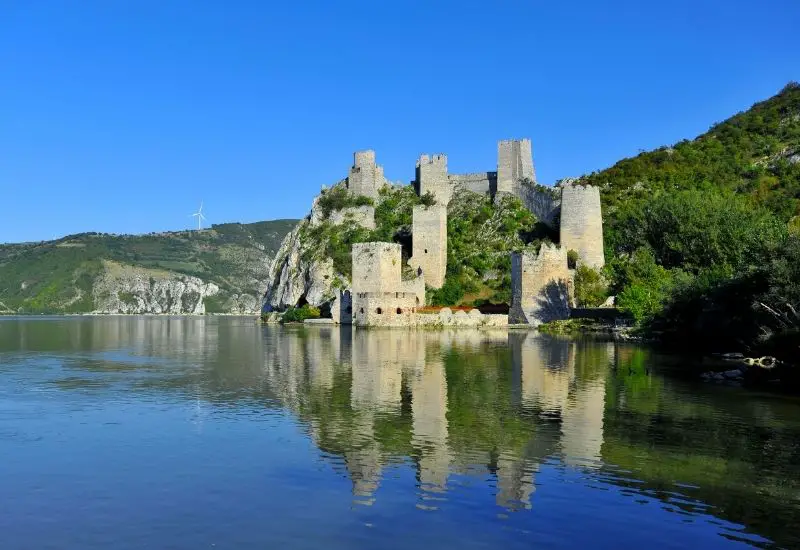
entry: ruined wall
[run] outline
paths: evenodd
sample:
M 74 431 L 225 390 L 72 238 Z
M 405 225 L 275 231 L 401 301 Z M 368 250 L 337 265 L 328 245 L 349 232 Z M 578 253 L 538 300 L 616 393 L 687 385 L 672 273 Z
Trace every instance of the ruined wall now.
M 567 264 L 567 249 L 554 245 L 542 244 L 538 256 L 529 251 L 512 254 L 512 268 L 511 273 L 512 293 L 511 308 L 509 314 L 509 323 L 527 323 L 535 326 L 548 321 L 569 318 L 571 298 L 572 276 Z
M 451 186 L 461 186 L 473 192 L 480 193 L 488 193 L 494 195 L 497 184 L 497 172 L 479 172 L 481 173 L 459 174 L 449 174 L 449 178 Z
M 390 327 L 408 327 L 414 325 L 414 317 L 418 299 L 416 293 L 404 292 L 355 292 L 353 302 L 353 323 L 357 326 Z
M 371 150 L 354 152 L 354 164 L 350 169 L 347 180 L 347 187 L 352 193 L 369 197 L 374 199 L 378 199 L 378 192 L 386 183 L 383 171 L 383 167 L 376 165 L 376 159 L 375 152 Z
M 347 221 L 351 221 L 364 228 L 372 230 L 375 229 L 375 207 L 366 205 L 355 207 L 347 207 L 340 210 L 331 212 L 329 218 L 330 223 L 337 225 L 345 223 Z
M 497 193 L 514 193 L 516 182 L 525 179 L 535 182 L 536 180 L 532 156 L 532 148 L 530 139 L 504 140 L 498 142 L 497 173 Z
M 599 188 L 591 186 L 584 186 L 568 182 L 562 184 L 561 210 L 560 217 L 560 244 L 566 251 L 575 250 L 578 254 L 581 261 L 591 267 L 598 269 L 604 266 L 603 235 L 601 205 Z
M 416 164 L 416 173 L 415 188 L 418 194 L 421 196 L 428 192 L 432 193 L 438 204 L 447 205 L 452 195 L 452 187 L 449 180 L 447 172 L 447 156 L 443 154 L 430 155 L 421 155 Z
M 518 182 L 515 186 L 515 194 L 523 203 L 526 208 L 540 221 L 553 228 L 557 228 L 560 213 L 561 203 L 560 192 L 556 189 L 551 193 L 526 182 L 520 183 Z
M 413 220 L 412 225 L 413 241 L 413 256 L 409 260 L 409 264 L 416 269 L 421 268 L 426 286 L 438 289 L 444 284 L 447 262 L 447 211 L 446 206 L 438 204 L 430 207 L 420 205 L 413 208 Z

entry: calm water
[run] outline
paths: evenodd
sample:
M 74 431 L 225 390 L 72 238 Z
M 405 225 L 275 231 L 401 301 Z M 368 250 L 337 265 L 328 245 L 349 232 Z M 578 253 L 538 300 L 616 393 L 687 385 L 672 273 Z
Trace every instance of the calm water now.
M 83 548 L 401 548 L 647 548 L 800 547 L 800 401 L 730 388 L 686 384 L 662 375 L 669 360 L 632 345 L 553 339 L 526 332 L 416 332 L 262 328 L 249 318 L 112 318 L 0 319 L 0 549 Z

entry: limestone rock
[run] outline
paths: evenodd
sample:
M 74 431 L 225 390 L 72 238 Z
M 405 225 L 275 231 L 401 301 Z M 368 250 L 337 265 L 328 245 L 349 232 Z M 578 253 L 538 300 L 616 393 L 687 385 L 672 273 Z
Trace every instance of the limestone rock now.
M 196 277 L 120 264 L 115 262 L 105 261 L 103 274 L 95 281 L 92 293 L 95 305 L 95 313 L 150 314 L 205 314 L 205 298 L 217 295 L 220 287 L 212 283 L 207 283 Z

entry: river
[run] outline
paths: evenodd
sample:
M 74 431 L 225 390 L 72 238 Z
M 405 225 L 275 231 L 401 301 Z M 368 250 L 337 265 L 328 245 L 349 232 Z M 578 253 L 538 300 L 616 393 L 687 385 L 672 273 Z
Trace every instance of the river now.
M 800 401 L 791 397 L 684 381 L 669 374 L 675 359 L 633 344 L 591 339 L 560 339 L 526 331 L 429 331 L 357 330 L 322 327 L 263 327 L 250 317 L 108 317 L 0 318 L 0 549 L 253 548 L 437 548 L 657 548 L 800 547 Z

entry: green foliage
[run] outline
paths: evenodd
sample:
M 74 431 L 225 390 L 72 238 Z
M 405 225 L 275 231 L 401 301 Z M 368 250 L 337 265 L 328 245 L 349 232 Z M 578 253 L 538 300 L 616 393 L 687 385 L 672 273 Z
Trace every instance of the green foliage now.
M 312 319 L 319 318 L 321 314 L 319 309 L 308 304 L 304 304 L 303 306 L 286 309 L 281 318 L 281 323 L 302 322 L 308 319 Z
M 431 303 L 438 305 L 473 305 L 479 300 L 494 303 L 507 303 L 510 298 L 510 252 L 524 248 L 536 226 L 536 219 L 516 197 L 504 196 L 494 205 L 489 196 L 460 189 L 452 198 L 448 206 L 448 253 L 446 279 L 443 288 L 430 294 Z
M 329 189 L 324 190 L 321 194 L 317 204 L 322 214 L 323 219 L 327 219 L 333 211 L 341 210 L 348 207 L 371 206 L 375 203 L 368 197 L 352 194 L 347 188 L 342 185 L 337 185 Z
M 465 289 L 456 277 L 447 278 L 441 289 L 427 289 L 426 303 L 447 306 L 456 305 L 461 301 L 465 293 Z
M 616 257 L 608 267 L 608 271 L 612 273 L 617 294 L 616 304 L 619 309 L 631 315 L 637 323 L 641 323 L 650 319 L 662 310 L 676 284 L 687 277 L 685 273 L 677 269 L 672 271 L 666 269 L 657 263 L 652 251 L 645 246 L 636 250 L 631 257 Z
M 727 351 L 731 349 L 773 354 L 787 361 L 797 362 L 800 355 L 800 340 L 796 339 L 800 325 L 800 237 L 788 237 L 785 247 L 762 265 L 727 278 L 710 270 L 678 288 L 665 308 L 652 322 L 652 328 L 663 333 L 663 340 L 684 344 L 689 343 L 701 350 Z M 703 338 L 692 338 L 699 333 Z
M 581 264 L 576 270 L 575 275 L 575 299 L 578 307 L 597 307 L 603 304 L 608 297 L 608 284 L 597 270 Z
M 567 254 L 567 258 L 568 264 L 569 269 L 576 269 L 579 258 L 579 254 L 574 250 L 570 249 Z
M 616 210 L 629 201 L 645 198 L 657 192 L 673 193 L 679 190 L 704 190 L 737 192 L 748 196 L 771 211 L 784 222 L 800 213 L 800 163 L 790 162 L 789 158 L 800 151 L 800 86 L 791 82 L 777 96 L 755 105 L 751 109 L 714 126 L 706 133 L 691 141 L 686 140 L 669 147 L 665 147 L 620 161 L 611 168 L 587 176 L 581 180 L 601 187 L 604 212 L 607 221 L 614 221 Z
M 171 271 L 175 273 L 196 276 L 215 283 L 222 289 L 222 294 L 239 293 L 262 294 L 264 289 L 252 287 L 254 266 L 263 263 L 264 254 L 274 254 L 286 233 L 296 224 L 294 219 L 250 224 L 235 223 L 215 225 L 209 230 L 156 233 L 145 235 L 114 235 L 95 233 L 84 233 L 46 242 L 0 245 L 0 301 L 11 310 L 21 313 L 81 313 L 94 311 L 93 290 L 94 282 L 103 270 L 103 259 L 128 266 Z M 123 295 L 121 300 L 131 303 L 133 296 Z
M 399 187 L 386 186 L 380 190 L 378 203 L 375 209 L 375 230 L 369 230 L 350 220 L 346 220 L 340 224 L 333 224 L 325 220 L 313 226 L 307 223 L 301 227 L 300 239 L 303 244 L 304 259 L 309 260 L 313 257 L 320 258 L 331 258 L 335 272 L 349 279 L 352 273 L 352 244 L 364 242 L 393 242 L 401 231 L 410 231 L 413 209 L 420 201 L 411 186 Z M 326 191 L 325 196 L 335 192 L 336 196 L 342 195 L 337 186 Z
M 607 232 L 608 243 L 616 254 L 629 254 L 642 247 L 651 249 L 658 264 L 668 269 L 677 268 L 696 273 L 710 265 L 718 266 L 733 272 L 748 265 L 760 265 L 775 249 L 782 246 L 786 231 L 785 225 L 767 210 L 753 205 L 747 198 L 726 193 L 690 190 L 673 193 L 660 193 L 650 198 L 628 202 L 619 209 Z

